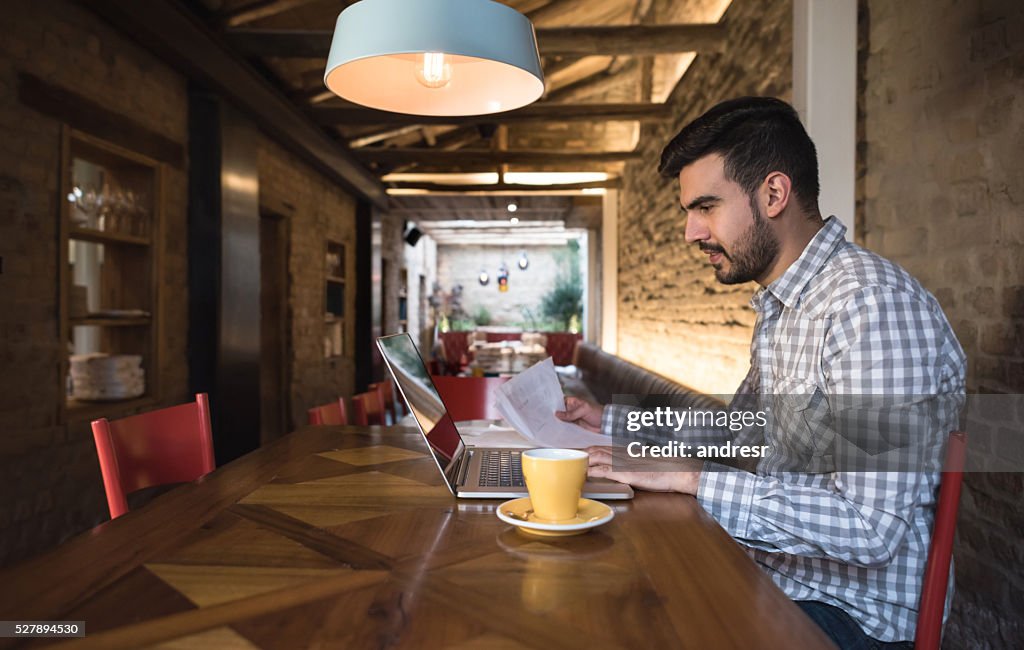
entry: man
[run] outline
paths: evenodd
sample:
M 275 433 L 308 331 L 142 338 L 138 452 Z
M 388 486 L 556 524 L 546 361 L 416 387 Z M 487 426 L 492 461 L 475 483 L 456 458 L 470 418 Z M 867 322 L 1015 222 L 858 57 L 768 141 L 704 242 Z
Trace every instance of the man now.
M 914 638 L 918 604 L 930 538 L 938 474 L 934 464 L 905 471 L 878 471 L 878 467 L 854 470 L 840 459 L 842 449 L 874 448 L 865 458 L 887 447 L 923 446 L 933 462 L 938 455 L 936 441 L 955 429 L 964 391 L 964 354 L 935 299 L 902 268 L 845 240 L 845 228 L 834 216 L 823 220 L 818 208 L 819 183 L 815 148 L 791 106 L 772 98 L 743 98 L 720 103 L 682 129 L 663 151 L 659 173 L 678 180 L 687 241 L 706 253 L 718 281 L 727 284 L 755 281 L 761 286 L 750 301 L 758 316 L 751 347 L 751 368 L 729 407 L 766 412 L 766 425 L 716 431 L 719 440 L 768 446 L 753 473 L 707 461 L 694 471 L 662 472 L 623 471 L 608 447 L 592 448 L 590 475 L 615 479 L 642 489 L 690 493 L 753 557 L 775 581 L 841 648 L 903 647 Z M 569 397 L 559 417 L 612 435 L 624 432 L 630 407 L 618 404 L 602 407 Z M 877 396 L 891 407 L 882 415 L 866 407 L 859 396 Z M 850 441 L 863 433 L 857 425 L 870 419 L 873 439 Z

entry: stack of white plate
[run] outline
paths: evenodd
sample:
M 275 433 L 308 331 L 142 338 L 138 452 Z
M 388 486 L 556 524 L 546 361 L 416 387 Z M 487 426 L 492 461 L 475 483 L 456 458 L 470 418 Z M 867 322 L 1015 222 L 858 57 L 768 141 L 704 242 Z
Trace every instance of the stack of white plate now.
M 141 355 L 114 355 L 102 353 L 74 355 L 70 356 L 70 370 L 74 399 L 100 401 L 127 399 L 141 396 L 145 391 L 145 382 Z

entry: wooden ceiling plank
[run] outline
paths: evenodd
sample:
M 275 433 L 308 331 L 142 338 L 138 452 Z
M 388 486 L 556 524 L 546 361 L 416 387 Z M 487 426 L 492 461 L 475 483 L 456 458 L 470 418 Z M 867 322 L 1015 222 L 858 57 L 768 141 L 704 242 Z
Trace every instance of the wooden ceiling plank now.
M 677 25 L 641 25 L 562 27 L 537 30 L 539 48 L 542 54 L 554 54 L 586 56 L 591 55 L 636 55 L 684 52 L 688 51 L 711 52 L 723 52 L 726 42 L 726 32 L 723 24 L 681 24 Z
M 357 149 L 380 142 L 421 129 L 421 125 L 412 124 L 395 128 L 391 128 L 353 139 L 348 142 L 348 146 L 352 149 Z
M 488 192 L 511 191 L 530 193 L 546 193 L 563 190 L 576 190 L 606 188 L 616 188 L 621 186 L 621 178 L 611 178 L 606 180 L 575 183 L 536 185 L 506 183 L 502 184 L 452 184 L 408 181 L 394 181 L 386 183 L 388 189 L 412 189 L 429 191 L 458 193 L 463 192 Z
M 547 101 L 563 103 L 577 101 L 583 98 L 591 97 L 619 89 L 627 74 L 633 74 L 632 66 L 638 65 L 637 61 L 642 61 L 645 57 L 634 58 L 615 75 L 606 71 L 580 80 L 551 92 L 546 98 Z
M 390 124 L 394 125 L 413 124 L 454 124 L 459 125 L 482 124 L 508 124 L 538 122 L 625 121 L 657 122 L 670 120 L 672 116 L 670 108 L 662 104 L 552 104 L 543 103 L 530 105 L 514 111 L 476 116 L 418 116 L 359 108 L 335 108 L 323 107 L 313 108 L 311 112 L 318 123 L 328 125 Z
M 546 56 L 638 55 L 689 52 L 722 52 L 727 44 L 727 32 L 724 23 L 692 24 L 595 26 L 538 28 L 536 32 L 540 54 Z M 229 40 L 240 53 L 246 56 L 327 58 L 333 33 L 328 30 L 232 29 L 226 33 Z
M 391 164 L 478 165 L 533 165 L 556 164 L 589 164 L 641 160 L 641 151 L 591 152 L 576 152 L 533 150 L 473 150 L 439 151 L 435 149 L 419 148 L 363 148 L 352 153 L 365 162 Z
M 223 24 L 229 27 L 235 27 L 280 14 L 305 5 L 323 0 L 259 0 L 256 2 L 250 3 L 229 12 L 223 16 Z

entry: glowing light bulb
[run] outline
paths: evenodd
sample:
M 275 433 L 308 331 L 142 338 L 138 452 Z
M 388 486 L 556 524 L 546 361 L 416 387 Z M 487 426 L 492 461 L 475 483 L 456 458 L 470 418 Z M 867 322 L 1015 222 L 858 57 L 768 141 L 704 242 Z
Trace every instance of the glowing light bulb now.
M 419 64 L 416 68 L 415 74 L 417 79 L 423 86 L 436 89 L 445 87 L 450 83 L 452 74 L 450 64 L 443 53 L 427 52 L 421 55 L 421 59 Z

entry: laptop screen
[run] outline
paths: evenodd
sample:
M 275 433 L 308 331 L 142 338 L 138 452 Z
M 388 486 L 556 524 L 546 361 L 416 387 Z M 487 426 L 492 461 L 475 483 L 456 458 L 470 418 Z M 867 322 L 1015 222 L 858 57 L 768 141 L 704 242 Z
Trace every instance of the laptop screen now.
M 455 478 L 449 472 L 462 451 L 464 446 L 452 419 L 443 403 L 416 347 L 408 333 L 377 338 L 378 345 L 397 386 L 425 437 L 438 465 L 453 488 Z

